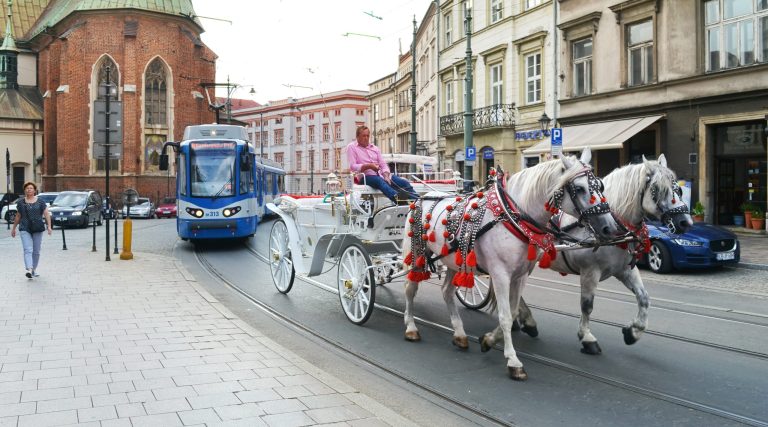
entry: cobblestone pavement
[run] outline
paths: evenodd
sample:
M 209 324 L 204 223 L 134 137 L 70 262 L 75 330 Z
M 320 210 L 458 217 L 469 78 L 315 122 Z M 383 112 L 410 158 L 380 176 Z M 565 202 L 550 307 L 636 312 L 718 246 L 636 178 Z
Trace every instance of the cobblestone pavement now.
M 57 228 L 53 237 L 45 236 L 39 270 L 41 277 L 31 280 L 24 277 L 20 240 L 4 230 L 0 239 L 0 250 L 5 278 L 0 289 L 0 426 L 41 426 L 77 424 L 90 426 L 257 425 L 407 425 L 411 422 L 302 359 L 236 317 L 204 290 L 178 262 L 169 256 L 176 238 L 174 227 L 165 226 L 168 220 L 135 221 L 134 261 L 122 261 L 113 253 L 111 262 L 105 262 L 103 227 L 98 227 L 97 253 L 91 253 L 91 230 L 66 230 L 68 251 L 61 250 L 61 233 Z

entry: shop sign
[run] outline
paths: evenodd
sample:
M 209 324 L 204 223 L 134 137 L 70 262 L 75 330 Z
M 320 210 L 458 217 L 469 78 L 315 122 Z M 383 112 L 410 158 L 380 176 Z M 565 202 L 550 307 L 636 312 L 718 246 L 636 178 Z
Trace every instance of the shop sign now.
M 545 131 L 539 130 L 530 130 L 532 131 L 515 132 L 515 140 L 537 140 L 542 139 L 550 134 L 549 130 Z
M 485 148 L 483 151 L 483 159 L 489 160 L 490 159 L 494 159 L 494 152 L 493 148 L 492 148 L 488 147 L 490 148 Z

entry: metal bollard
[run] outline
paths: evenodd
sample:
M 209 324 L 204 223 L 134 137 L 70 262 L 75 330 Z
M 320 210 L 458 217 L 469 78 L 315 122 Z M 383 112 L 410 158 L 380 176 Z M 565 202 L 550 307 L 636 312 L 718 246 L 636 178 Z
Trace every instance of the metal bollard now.
M 67 250 L 65 234 L 64 226 L 62 224 L 61 228 L 63 244 L 63 250 Z
M 133 259 L 133 255 L 131 251 L 132 226 L 132 222 L 129 216 L 123 221 L 123 250 L 120 255 L 120 259 L 125 260 L 129 260 Z
M 94 220 L 92 224 L 93 235 L 92 242 L 92 252 L 96 252 L 97 251 L 96 246 L 96 221 Z
M 118 222 L 117 215 L 115 215 L 114 222 L 114 254 L 119 254 L 118 247 Z

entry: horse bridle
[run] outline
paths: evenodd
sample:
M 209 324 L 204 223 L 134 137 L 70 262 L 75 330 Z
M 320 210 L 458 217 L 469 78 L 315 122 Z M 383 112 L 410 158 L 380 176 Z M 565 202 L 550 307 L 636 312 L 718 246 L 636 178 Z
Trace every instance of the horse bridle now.
M 565 186 L 555 191 L 549 202 L 545 203 L 545 208 L 554 214 L 560 210 L 565 193 L 567 192 L 572 202 L 579 212 L 578 223 L 587 226 L 590 224 L 583 222 L 587 217 L 605 214 L 611 212 L 609 204 L 603 194 L 604 189 L 604 185 L 601 179 L 593 174 L 593 170 L 584 164 L 583 170 L 566 183 Z M 590 194 L 590 200 L 591 206 L 582 210 L 577 202 L 578 198 L 576 191 L 576 186 L 572 183 L 577 177 L 586 176 L 588 181 L 588 186 Z M 599 197 L 600 202 L 595 204 Z
M 682 205 L 665 210 L 661 205 L 659 198 L 659 192 L 658 187 L 654 186 L 650 188 L 651 196 L 658 210 L 662 213 L 660 217 L 661 222 L 666 224 L 671 233 L 676 234 L 677 230 L 673 220 L 673 216 L 679 214 L 689 214 L 689 208 L 683 201 Z M 673 196 L 672 203 L 675 203 L 675 196 L 682 198 L 682 190 L 676 181 L 672 180 L 672 188 Z M 646 181 L 646 187 L 641 198 L 641 205 L 642 203 L 642 198 L 650 185 L 651 177 L 649 174 Z

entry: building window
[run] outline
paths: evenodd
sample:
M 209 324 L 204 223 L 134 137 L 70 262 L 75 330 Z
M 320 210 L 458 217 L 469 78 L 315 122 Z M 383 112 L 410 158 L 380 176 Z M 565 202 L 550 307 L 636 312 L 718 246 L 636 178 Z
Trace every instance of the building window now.
M 373 108 L 374 110 L 374 120 L 377 121 L 379 120 L 379 106 L 378 104 L 374 104 Z
M 750 65 L 759 62 L 768 62 L 768 0 L 707 0 L 704 4 L 704 14 L 706 33 L 706 71 L 713 71 Z
M 275 124 L 282 124 L 282 117 L 279 117 L 274 119 L 275 120 Z
M 328 170 L 329 168 L 329 156 L 330 154 L 328 149 L 324 149 L 322 153 L 322 170 Z
M 314 113 L 310 113 L 309 116 L 309 120 L 314 120 Z
M 315 141 L 315 127 L 314 125 L 308 127 L 308 142 L 310 143 L 314 143 Z
M 328 118 L 329 114 L 328 111 L 323 111 L 322 113 L 322 117 L 324 118 Z
M 627 54 L 628 86 L 634 86 L 652 83 L 654 74 L 653 53 L 654 46 L 653 39 L 653 20 L 648 20 L 643 22 L 638 23 L 627 26 Z
M 303 143 L 302 138 L 302 129 L 301 127 L 297 127 L 296 130 L 296 142 L 297 144 L 301 144 Z
M 364 110 L 362 109 L 356 109 L 356 115 L 359 116 L 363 116 L 364 114 Z
M 503 103 L 504 96 L 503 87 L 503 68 L 502 64 L 496 64 L 491 66 L 490 70 L 491 78 L 491 103 L 495 105 Z
M 535 53 L 525 57 L 526 77 L 526 104 L 531 104 L 541 102 L 541 53 Z
M 454 98 L 453 83 L 454 82 L 450 81 L 445 83 L 444 91 L 445 95 L 445 106 L 446 114 L 453 114 L 454 108 Z
M 296 151 L 295 156 L 295 165 L 296 163 L 295 170 L 298 171 L 302 171 L 303 169 L 302 152 L 300 151 Z
M 337 116 L 341 116 L 341 111 L 340 109 L 336 109 L 335 111 L 334 109 L 334 115 Z
M 342 130 L 341 123 L 338 122 L 334 124 L 334 135 L 335 141 L 341 141 L 342 139 Z
M 452 31 L 453 25 L 452 13 L 448 13 L 444 15 L 445 40 L 446 46 L 452 45 L 453 40 L 453 33 Z
M 282 129 L 275 129 L 274 132 L 274 144 L 278 145 L 279 144 L 283 144 L 284 142 L 284 130 Z
M 491 23 L 499 22 L 503 17 L 503 0 L 490 0 L 491 14 Z
M 327 142 L 330 140 L 330 136 L 329 125 L 327 124 L 323 124 L 322 127 L 322 142 Z
M 391 117 L 389 118 L 394 117 L 394 101 L 393 99 L 389 99 L 388 102 L 388 116 Z
M 167 96 L 166 73 L 165 68 L 162 62 L 159 58 L 155 58 L 150 64 L 145 75 L 145 121 L 147 125 L 158 125 L 163 126 L 167 124 L 167 118 L 166 114 L 167 104 Z
M 592 37 L 572 43 L 573 67 L 573 96 L 579 96 L 591 93 L 592 55 Z
M 535 7 L 543 3 L 545 1 L 543 0 L 525 0 L 525 9 L 527 10 Z
M 284 153 L 280 152 L 274 154 L 274 159 L 283 169 L 284 167 Z

